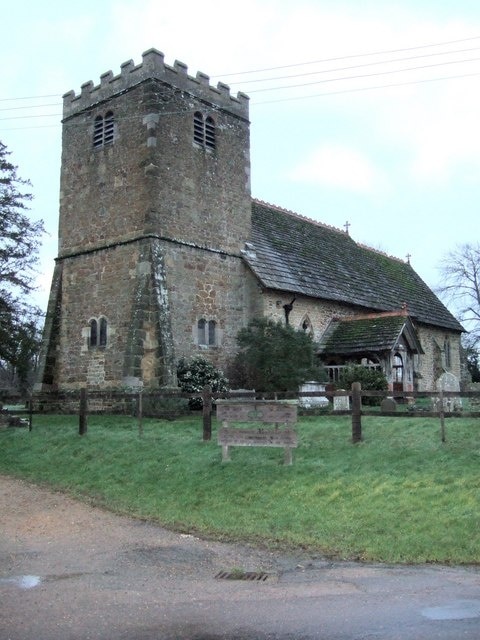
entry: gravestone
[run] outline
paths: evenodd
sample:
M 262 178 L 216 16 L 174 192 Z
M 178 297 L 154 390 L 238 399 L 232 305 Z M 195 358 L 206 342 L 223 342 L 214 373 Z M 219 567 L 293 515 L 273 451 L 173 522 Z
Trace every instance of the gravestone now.
M 395 400 L 392 398 L 384 398 L 381 403 L 381 411 L 386 413 L 391 412 L 395 412 L 397 408 L 397 404 Z
M 299 396 L 299 406 L 306 409 L 310 409 L 326 407 L 329 405 L 328 397 L 323 396 Z M 318 393 L 325 392 L 325 385 L 314 381 L 309 381 L 301 385 L 299 389 L 300 393 Z
M 350 411 L 350 400 L 348 395 L 342 396 L 336 396 L 336 394 L 333 398 L 334 411 Z M 339 389 L 340 393 L 341 392 L 346 390 Z
M 453 374 L 449 372 L 445 372 L 437 379 L 436 386 L 437 391 L 450 392 L 460 392 L 460 384 L 458 378 Z M 460 397 L 454 396 L 447 397 L 444 397 L 444 411 L 454 411 L 462 408 L 462 402 Z M 435 408 L 438 410 L 438 401 Z

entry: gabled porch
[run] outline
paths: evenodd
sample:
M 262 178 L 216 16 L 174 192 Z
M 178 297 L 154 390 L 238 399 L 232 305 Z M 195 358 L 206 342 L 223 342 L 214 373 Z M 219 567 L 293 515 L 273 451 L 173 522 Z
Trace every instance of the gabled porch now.
M 332 382 L 338 382 L 345 367 L 355 364 L 382 371 L 393 394 L 414 391 L 418 358 L 424 352 L 413 323 L 405 307 L 398 311 L 343 317 L 332 319 L 321 339 L 318 352 Z

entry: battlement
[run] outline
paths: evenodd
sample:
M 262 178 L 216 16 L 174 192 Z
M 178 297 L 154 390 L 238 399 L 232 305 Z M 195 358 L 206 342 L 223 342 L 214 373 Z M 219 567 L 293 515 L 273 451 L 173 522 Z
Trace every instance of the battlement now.
M 132 59 L 120 65 L 121 73 L 115 76 L 111 70 L 100 75 L 100 84 L 96 85 L 91 81 L 82 84 L 80 94 L 76 95 L 74 91 L 70 91 L 63 96 L 63 118 L 67 118 L 81 111 L 113 96 L 131 88 L 150 78 L 157 79 L 179 89 L 187 92 L 198 98 L 214 104 L 240 117 L 248 119 L 249 97 L 240 91 L 235 98 L 231 95 L 229 86 L 219 81 L 216 88 L 209 84 L 210 76 L 198 71 L 195 77 L 188 75 L 188 67 L 183 62 L 175 61 L 173 66 L 165 65 L 163 53 L 153 48 L 142 54 L 142 63 L 136 66 Z

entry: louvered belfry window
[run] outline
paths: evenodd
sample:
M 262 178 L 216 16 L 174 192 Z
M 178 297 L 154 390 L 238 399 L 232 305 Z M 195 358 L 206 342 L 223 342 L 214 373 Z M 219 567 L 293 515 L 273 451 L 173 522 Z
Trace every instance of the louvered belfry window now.
M 199 112 L 194 113 L 194 141 L 198 144 L 203 146 L 204 138 L 204 126 L 203 115 Z
M 114 128 L 115 124 L 113 112 L 110 111 L 105 114 L 105 116 L 99 115 L 95 118 L 94 124 L 93 143 L 94 148 L 99 148 L 114 143 Z
M 215 120 L 210 116 L 204 117 L 201 112 L 195 112 L 193 121 L 194 129 L 194 142 L 204 148 L 214 150 L 216 146 L 216 141 Z
M 211 149 L 215 149 L 215 125 L 214 121 L 212 117 L 208 116 L 205 121 L 205 146 Z

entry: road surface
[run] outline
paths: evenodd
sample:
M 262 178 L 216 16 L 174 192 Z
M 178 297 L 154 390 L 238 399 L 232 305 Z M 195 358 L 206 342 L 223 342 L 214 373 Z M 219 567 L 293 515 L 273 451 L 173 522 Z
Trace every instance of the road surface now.
M 480 569 L 432 566 L 411 567 L 332 562 L 320 557 L 275 553 L 243 545 L 203 541 L 193 536 L 173 533 L 155 525 L 103 511 L 56 493 L 13 479 L 0 476 L 0 640 L 434 640 L 480 640 Z

